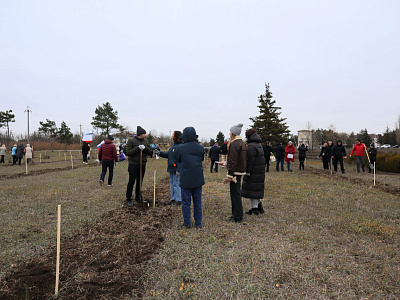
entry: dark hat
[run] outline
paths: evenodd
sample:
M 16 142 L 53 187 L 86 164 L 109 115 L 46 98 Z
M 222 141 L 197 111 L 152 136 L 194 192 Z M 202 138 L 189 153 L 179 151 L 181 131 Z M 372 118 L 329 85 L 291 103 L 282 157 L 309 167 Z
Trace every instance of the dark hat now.
M 137 136 L 141 136 L 142 134 L 146 134 L 146 130 L 141 127 L 142 126 L 137 126 L 136 136 L 137 134 Z
M 251 137 L 252 135 L 256 133 L 256 130 L 252 128 L 249 129 L 245 131 L 247 132 L 245 134 L 247 139 Z
M 112 135 L 108 135 L 107 139 L 110 140 L 114 140 L 114 137 Z

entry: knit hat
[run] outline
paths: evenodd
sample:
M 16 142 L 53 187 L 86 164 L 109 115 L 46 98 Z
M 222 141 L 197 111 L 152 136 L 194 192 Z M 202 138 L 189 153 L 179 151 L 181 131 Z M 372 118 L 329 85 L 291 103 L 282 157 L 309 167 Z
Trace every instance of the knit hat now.
M 114 139 L 112 135 L 108 135 L 107 139 L 113 141 L 111 140 L 115 140 Z
M 293 144 L 293 142 L 291 141 L 289 141 L 288 144 Z
M 245 135 L 248 140 L 252 135 L 256 133 L 256 130 L 252 128 L 251 128 L 247 130 L 246 131 Z
M 142 126 L 137 126 L 136 136 L 137 134 L 137 136 L 141 136 L 142 134 L 146 134 L 146 130 L 141 127 Z
M 230 131 L 233 135 L 238 136 L 242 133 L 241 132 L 243 125 L 244 124 L 240 123 L 236 125 L 235 125 L 230 128 Z

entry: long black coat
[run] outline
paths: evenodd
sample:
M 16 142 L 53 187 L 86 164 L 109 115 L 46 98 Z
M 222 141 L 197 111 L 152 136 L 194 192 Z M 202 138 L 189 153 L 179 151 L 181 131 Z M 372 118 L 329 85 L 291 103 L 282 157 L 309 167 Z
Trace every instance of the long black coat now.
M 263 149 L 261 145 L 261 137 L 256 133 L 249 137 L 248 141 L 247 156 L 247 162 L 246 173 L 250 174 L 250 176 L 245 175 L 243 179 L 242 190 L 242 196 L 246 198 L 253 199 L 260 199 L 264 197 L 264 191 L 265 169 L 265 161 Z

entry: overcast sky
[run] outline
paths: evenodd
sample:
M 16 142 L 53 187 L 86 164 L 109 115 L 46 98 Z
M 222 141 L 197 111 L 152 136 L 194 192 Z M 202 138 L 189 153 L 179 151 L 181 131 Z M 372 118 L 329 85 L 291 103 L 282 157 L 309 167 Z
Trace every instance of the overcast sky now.
M 38 130 L 39 121 L 55 120 L 58 127 L 63 119 L 73 132 L 78 132 L 81 123 L 83 132 L 92 132 L 91 122 L 96 107 L 108 101 L 118 113 L 120 123 L 135 131 L 137 124 L 146 129 L 169 134 L 169 130 L 181 130 L 187 126 L 194 126 L 201 138 L 214 138 L 219 130 L 228 135 L 230 126 L 243 122 L 245 129 L 251 125 L 249 118 L 259 115 L 257 97 L 265 91 L 264 82 L 268 83 L 292 133 L 306 128 L 309 121 L 313 129 L 328 128 L 332 123 L 339 132 L 357 132 L 366 127 L 370 133 L 382 133 L 388 125 L 392 130 L 400 112 L 400 0 L 321 1 L 218 0 L 146 1 L 131 0 L 127 1 L 80 1 L 34 1 L 2 0 L 0 7 L 0 111 L 12 109 L 16 116 L 16 122 L 11 124 L 11 131 L 24 134 L 27 130 L 26 106 L 30 107 L 30 131 Z

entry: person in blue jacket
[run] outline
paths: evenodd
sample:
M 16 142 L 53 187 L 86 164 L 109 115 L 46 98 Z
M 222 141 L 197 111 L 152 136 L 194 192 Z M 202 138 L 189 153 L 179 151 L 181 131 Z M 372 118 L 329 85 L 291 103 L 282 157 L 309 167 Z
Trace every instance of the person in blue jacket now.
M 167 158 L 168 160 L 167 172 L 171 173 L 170 174 L 170 184 L 171 200 L 167 203 L 170 205 L 174 204 L 177 205 L 181 205 L 182 198 L 181 197 L 180 176 L 178 166 L 176 159 L 176 153 L 177 149 L 182 143 L 181 139 L 182 135 L 181 131 L 174 131 L 172 137 L 173 142 L 174 140 L 174 144 L 167 152 L 163 152 L 156 149 L 156 154 L 163 158 Z
M 205 184 L 203 170 L 204 148 L 198 143 L 195 129 L 192 127 L 187 127 L 183 130 L 182 139 L 184 143 L 178 147 L 176 157 L 180 170 L 180 183 L 182 198 L 182 213 L 184 221 L 184 226 L 189 229 L 191 225 L 191 198 L 193 198 L 195 227 L 202 228 L 202 186 Z
M 17 159 L 17 144 L 14 144 L 14 145 L 12 149 L 12 155 L 13 161 L 13 165 L 16 165 Z

